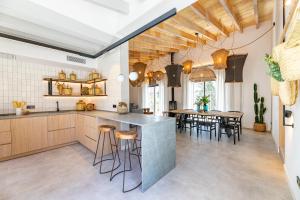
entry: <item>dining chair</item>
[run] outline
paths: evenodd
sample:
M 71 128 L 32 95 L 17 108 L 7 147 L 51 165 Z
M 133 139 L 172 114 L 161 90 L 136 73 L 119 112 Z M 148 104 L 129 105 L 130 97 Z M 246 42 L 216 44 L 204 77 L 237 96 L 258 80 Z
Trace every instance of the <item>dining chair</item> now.
M 236 118 L 237 122 L 238 126 L 239 124 L 240 133 L 242 136 L 242 121 L 243 113 L 240 111 L 229 111 L 227 112 L 232 112 L 241 113 L 241 117 L 240 118 Z
M 225 134 L 230 138 L 232 136 L 233 136 L 234 144 L 236 144 L 236 136 L 238 137 L 238 141 L 240 141 L 240 125 L 236 119 L 235 118 L 225 117 L 221 117 L 220 121 L 219 122 L 218 140 L 218 143 L 220 140 L 222 135 Z M 223 129 L 226 132 L 222 132 Z
M 199 130 L 201 135 L 202 135 L 202 131 L 207 132 L 209 132 L 210 136 L 210 141 L 212 138 L 212 131 L 214 131 L 215 135 L 215 139 L 216 137 L 216 128 L 217 120 L 215 116 L 207 115 L 203 115 L 199 114 L 198 116 L 197 125 L 197 139 L 199 136 Z

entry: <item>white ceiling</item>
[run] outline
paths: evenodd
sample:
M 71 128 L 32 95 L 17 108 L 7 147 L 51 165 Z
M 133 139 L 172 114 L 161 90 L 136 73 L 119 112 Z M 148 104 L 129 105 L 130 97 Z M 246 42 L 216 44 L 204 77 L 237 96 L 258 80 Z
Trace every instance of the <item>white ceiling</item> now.
M 187 6 L 195 0 L 0 0 L 0 32 L 36 41 L 90 54 L 95 54 L 119 39 L 134 31 L 148 22 L 159 16 L 168 10 L 175 7 L 176 3 L 181 6 Z

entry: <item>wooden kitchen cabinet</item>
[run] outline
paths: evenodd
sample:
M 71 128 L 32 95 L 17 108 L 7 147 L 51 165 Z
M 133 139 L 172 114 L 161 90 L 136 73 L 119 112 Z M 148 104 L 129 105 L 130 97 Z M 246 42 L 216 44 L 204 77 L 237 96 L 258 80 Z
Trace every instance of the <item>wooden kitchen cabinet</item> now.
M 2 158 L 7 157 L 11 155 L 11 122 L 8 118 L 8 120 L 0 120 L 0 158 Z
M 58 115 L 48 116 L 47 119 L 48 127 L 48 131 L 60 130 L 61 129 L 74 128 L 75 126 L 75 114 L 60 114 L 62 115 Z
M 11 121 L 12 139 L 12 155 L 14 155 L 44 148 L 48 146 L 47 137 L 47 117 L 25 117 L 27 118 L 16 119 L 12 119 Z
M 0 158 L 2 158 L 6 157 L 11 156 L 11 144 L 6 144 L 4 145 L 0 145 Z
M 11 143 L 11 132 L 9 131 L 7 132 L 0 132 L 0 145 L 9 144 Z
M 10 120 L 0 120 L 0 132 L 6 132 L 10 131 L 11 127 L 11 125 Z
M 73 142 L 76 141 L 76 135 L 75 128 L 70 128 L 66 129 L 62 129 L 60 130 L 50 131 L 48 133 L 48 145 L 51 146 L 67 143 Z

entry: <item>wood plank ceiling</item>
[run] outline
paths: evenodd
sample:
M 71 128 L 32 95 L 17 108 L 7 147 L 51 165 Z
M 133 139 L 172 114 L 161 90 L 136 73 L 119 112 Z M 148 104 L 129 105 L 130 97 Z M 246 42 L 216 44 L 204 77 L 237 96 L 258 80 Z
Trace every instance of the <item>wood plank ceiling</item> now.
M 130 66 L 137 62 L 144 62 L 146 63 L 152 60 L 168 54 L 172 52 L 176 52 L 190 48 L 195 48 L 197 43 L 202 44 L 206 44 L 207 41 L 216 41 L 222 37 L 228 37 L 232 32 L 236 31 L 243 32 L 243 29 L 250 26 L 255 26 L 259 28 L 260 23 L 272 19 L 273 7 L 273 0 L 199 0 L 190 6 L 182 10 L 175 16 L 148 30 L 142 34 L 136 37 L 129 42 L 129 64 Z M 197 37 L 195 33 L 199 33 L 199 37 Z

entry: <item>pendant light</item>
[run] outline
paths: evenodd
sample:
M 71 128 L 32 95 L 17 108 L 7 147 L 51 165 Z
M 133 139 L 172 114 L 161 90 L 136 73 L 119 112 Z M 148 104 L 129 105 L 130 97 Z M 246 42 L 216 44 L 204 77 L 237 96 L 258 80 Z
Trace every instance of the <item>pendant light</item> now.
M 220 49 L 218 50 L 211 54 L 211 55 L 213 59 L 214 65 L 214 69 L 226 69 L 227 67 L 227 59 L 229 52 L 228 50 L 224 49 Z
M 193 61 L 191 60 L 185 60 L 187 61 L 183 62 L 183 73 L 186 74 L 190 74 L 191 72 Z
M 153 75 L 153 79 L 155 79 L 157 81 L 161 81 L 164 77 L 164 73 L 161 71 L 155 71 Z
M 137 72 L 133 71 L 129 73 L 129 79 L 132 81 L 136 81 L 137 80 L 139 76 Z

